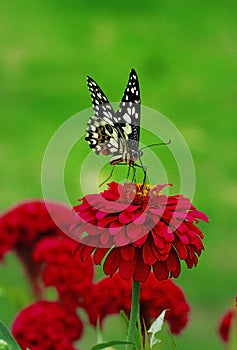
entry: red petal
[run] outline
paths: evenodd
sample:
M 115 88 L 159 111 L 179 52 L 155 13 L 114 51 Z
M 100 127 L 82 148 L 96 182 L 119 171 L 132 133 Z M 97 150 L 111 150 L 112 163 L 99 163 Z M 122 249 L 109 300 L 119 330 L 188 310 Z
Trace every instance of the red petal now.
M 125 226 L 123 225 L 118 221 L 115 221 L 111 223 L 109 227 L 109 231 L 111 235 L 115 235 Z
M 124 228 L 118 232 L 114 235 L 114 244 L 118 247 L 125 246 L 129 244 L 130 243 L 130 239 L 127 236 L 125 228 Z
M 123 259 L 119 266 L 119 274 L 122 279 L 129 280 L 132 276 L 133 275 L 136 264 L 135 260 L 131 260 L 127 261 Z
M 176 239 L 174 243 L 174 245 L 181 260 L 182 259 L 186 259 L 188 253 L 187 250 L 186 246 L 181 243 L 179 239 Z
M 153 245 L 152 248 L 153 248 L 153 252 L 157 259 L 157 260 L 162 261 L 168 260 L 167 259 L 169 254 L 169 250 L 167 253 L 163 253 L 163 251 L 162 251 L 155 247 L 157 246 Z M 170 248 L 171 250 L 171 247 Z
M 108 231 L 108 229 L 104 229 L 106 230 L 100 235 L 100 240 L 103 246 L 108 244 L 111 237 Z
M 137 261 L 133 277 L 134 277 L 134 280 L 138 282 L 146 282 L 149 276 L 151 268 L 150 266 L 146 264 L 141 261 Z
M 147 234 L 148 233 L 145 227 L 146 226 L 130 224 L 127 227 L 127 234 L 129 238 L 133 241 L 137 240 L 141 238 Z
M 101 262 L 101 261 L 107 253 L 109 250 L 109 248 L 100 248 L 96 249 L 96 250 L 93 256 L 93 260 L 96 265 L 100 264 Z
M 177 254 L 173 248 L 170 252 L 170 253 L 167 260 L 167 266 L 168 270 L 172 272 L 176 271 L 178 265 L 179 266 L 180 266 L 180 262 L 178 257 Z
M 151 239 L 147 239 L 145 243 L 142 248 L 142 255 L 144 263 L 149 265 L 153 265 L 156 261 L 157 260 L 156 257 L 153 252 L 152 243 Z
M 120 249 L 118 248 L 113 248 L 108 255 L 103 266 L 104 273 L 107 275 L 108 275 L 112 276 L 116 271 L 118 269 L 121 262 L 121 258 Z
M 106 212 L 101 211 L 97 211 L 96 216 L 97 219 L 100 220 L 102 219 L 107 215 L 109 214 Z
M 108 228 L 108 224 L 112 223 L 113 221 L 117 220 L 117 216 L 106 216 L 103 218 L 98 220 L 98 226 L 101 227 L 105 227 L 107 226 Z
M 132 213 L 132 221 L 133 221 L 135 225 L 143 225 L 146 219 L 146 218 L 145 214 L 141 211 L 137 211 L 137 212 Z
M 94 251 L 95 247 L 93 247 L 85 245 L 80 245 L 80 246 L 77 250 L 78 252 L 82 262 L 86 262 L 92 253 Z
M 154 235 L 162 237 L 168 242 L 173 242 L 174 238 L 175 238 L 174 233 L 170 231 L 168 226 L 164 223 L 163 222 L 159 222 L 153 229 L 152 232 Z
M 120 195 L 119 190 L 119 184 L 115 182 L 112 182 L 108 184 L 109 188 L 110 189 L 106 190 L 100 194 L 104 197 L 102 198 L 104 198 L 111 201 L 115 201 L 119 199 Z
M 118 218 L 120 222 L 124 225 L 127 224 L 132 221 L 132 217 L 131 213 L 126 212 L 128 211 L 124 211 L 120 213 Z
M 128 244 L 130 245 L 127 245 L 123 247 L 121 247 L 121 254 L 123 259 L 126 260 L 130 260 L 134 259 L 135 249 L 133 245 L 132 244 Z
M 205 222 L 209 222 L 208 217 L 202 212 L 196 209 L 190 212 L 191 216 L 195 219 L 196 218 L 203 220 Z
M 165 247 L 165 243 L 166 243 L 163 237 L 160 237 L 156 235 L 153 235 L 153 239 L 156 247 L 159 249 L 163 249 Z
M 168 279 L 169 275 L 168 268 L 167 270 L 166 262 L 158 261 L 153 265 L 154 274 L 158 281 L 159 279 L 159 281 Z
M 177 278 L 180 274 L 181 270 L 180 261 L 179 264 L 176 265 L 176 269 L 175 270 L 171 272 L 171 277 Z
M 134 213 L 138 208 L 139 210 L 139 206 L 135 205 L 129 205 L 128 207 L 127 205 L 126 211 L 132 213 Z
M 93 210 L 89 209 L 85 211 L 80 211 L 80 213 L 79 214 L 82 219 L 88 222 L 94 219 L 95 217 L 95 212 Z
M 182 244 L 186 245 L 189 244 L 189 238 L 184 234 L 182 235 L 178 234 L 178 236 Z M 179 231 L 175 232 L 178 233 L 178 232 Z
M 133 245 L 136 247 L 141 247 L 145 242 L 148 236 L 148 234 L 145 234 L 143 237 L 133 242 Z

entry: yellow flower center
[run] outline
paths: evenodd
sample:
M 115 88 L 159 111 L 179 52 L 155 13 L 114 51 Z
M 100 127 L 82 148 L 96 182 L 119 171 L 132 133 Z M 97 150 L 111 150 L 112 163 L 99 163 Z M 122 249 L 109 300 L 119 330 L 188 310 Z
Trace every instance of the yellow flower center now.
M 144 196 L 144 197 L 147 196 L 150 191 L 151 190 L 156 186 L 149 185 L 151 184 L 145 184 L 139 183 L 135 186 L 137 186 L 137 195 Z

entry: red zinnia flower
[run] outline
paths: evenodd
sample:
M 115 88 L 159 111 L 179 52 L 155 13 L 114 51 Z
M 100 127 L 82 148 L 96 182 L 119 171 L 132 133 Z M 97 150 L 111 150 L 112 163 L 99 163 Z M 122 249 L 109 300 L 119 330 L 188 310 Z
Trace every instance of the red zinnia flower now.
M 34 246 L 42 237 L 51 236 L 63 235 L 64 233 L 56 224 L 50 215 L 57 219 L 57 222 L 60 223 L 60 227 L 66 232 L 68 231 L 71 215 L 70 210 L 66 207 L 59 203 L 51 202 L 45 202 L 41 200 L 30 200 L 28 201 L 22 202 L 2 214 L 0 221 L 0 260 L 3 259 L 6 253 L 11 250 L 17 253 L 17 254 L 22 261 L 35 290 L 37 292 L 39 288 L 36 281 L 39 271 L 39 264 L 35 264 L 31 256 Z M 49 213 L 47 208 L 50 208 L 50 214 Z
M 198 258 L 204 248 L 202 241 L 203 235 L 201 231 L 195 224 L 201 219 L 207 222 L 208 220 L 205 214 L 197 210 L 191 203 L 189 199 L 179 195 L 167 196 L 161 192 L 166 185 L 158 185 L 154 187 L 147 185 L 136 185 L 131 183 L 120 184 L 113 182 L 109 184 L 109 189 L 99 194 L 86 195 L 82 199 L 82 203 L 74 208 L 76 213 L 74 222 L 71 228 L 73 236 L 80 241 L 78 248 L 81 258 L 84 262 L 94 251 L 94 263 L 99 264 L 105 256 L 104 269 L 105 274 L 111 276 L 118 270 L 122 278 L 128 280 L 133 276 L 135 281 L 145 282 L 152 268 L 157 280 L 164 280 L 170 277 L 178 277 L 180 273 L 180 260 L 185 260 L 188 268 L 195 266 L 198 262 Z M 84 232 L 88 233 L 86 237 L 81 237 Z
M 218 330 L 220 336 L 224 342 L 228 342 L 229 340 L 231 326 L 233 322 L 235 317 L 236 317 L 236 326 L 237 324 L 237 296 L 236 299 L 236 309 L 229 309 L 222 317 L 219 326 Z M 237 335 L 237 328 L 236 330 L 236 337 Z
M 61 304 L 57 302 L 51 302 L 42 300 L 23 309 L 17 316 L 12 326 L 12 333 L 22 349 L 28 348 L 32 350 L 76 350 L 72 343 L 80 338 L 83 328 L 82 322 L 74 312 L 70 312 Z
M 43 238 L 35 247 L 33 254 L 34 261 L 38 263 L 43 263 L 42 278 L 45 286 L 53 286 L 57 289 L 60 300 L 69 307 L 75 308 L 78 306 L 83 306 L 88 295 L 92 290 L 94 270 L 92 259 L 88 259 L 87 263 L 83 264 L 77 256 L 73 255 L 73 250 L 75 246 L 76 242 L 67 237 L 52 237 L 50 238 Z
M 140 298 L 140 313 L 141 319 L 145 321 L 147 330 L 158 315 L 159 316 L 162 311 L 166 309 L 167 311 L 165 318 L 169 323 L 172 333 L 177 334 L 181 332 L 188 322 L 188 314 L 190 309 L 185 298 L 184 294 L 180 288 L 170 280 L 162 281 L 157 281 L 153 273 L 151 273 L 146 283 L 141 285 Z M 108 277 L 101 280 L 97 283 L 86 308 L 90 322 L 94 326 L 96 326 L 98 319 L 102 327 L 104 319 L 109 315 L 118 314 L 122 309 L 129 317 L 131 305 L 131 292 L 132 290 L 131 281 L 124 281 L 117 272 L 112 278 Z

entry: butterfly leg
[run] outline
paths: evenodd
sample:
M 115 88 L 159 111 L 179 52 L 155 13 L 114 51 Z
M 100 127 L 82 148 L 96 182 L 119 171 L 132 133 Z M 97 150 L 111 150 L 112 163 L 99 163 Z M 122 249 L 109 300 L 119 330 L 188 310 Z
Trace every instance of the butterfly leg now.
M 129 178 L 130 174 L 131 164 L 128 165 L 127 180 Z
M 143 187 L 146 181 L 147 173 L 147 166 L 144 166 L 140 158 L 140 164 L 135 164 L 134 162 L 133 167 L 133 168 L 135 172 L 135 167 L 141 168 L 143 171 L 143 181 L 142 185 Z
M 133 170 L 133 173 L 132 182 L 136 182 L 136 171 L 135 164 L 132 164 L 131 166 Z
M 143 187 L 145 183 L 146 183 L 147 171 L 147 166 L 144 166 L 140 157 L 139 161 L 140 159 L 140 164 L 144 174 L 143 181 Z
M 100 187 L 106 183 L 112 176 L 115 168 L 115 166 L 114 164 L 110 174 L 103 182 L 99 184 L 99 188 Z

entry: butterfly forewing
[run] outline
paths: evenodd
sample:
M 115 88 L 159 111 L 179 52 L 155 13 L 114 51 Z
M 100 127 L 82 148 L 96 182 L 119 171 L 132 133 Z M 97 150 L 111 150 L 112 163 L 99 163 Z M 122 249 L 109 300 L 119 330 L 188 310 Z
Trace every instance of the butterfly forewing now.
M 114 123 L 115 113 L 107 98 L 101 89 L 98 85 L 91 77 L 87 77 L 87 83 L 90 93 L 92 101 L 94 112 L 95 117 L 103 119 L 106 123 L 113 125 Z
M 124 136 L 128 141 L 127 146 L 128 144 L 128 149 L 134 150 L 134 151 L 138 150 L 139 145 L 140 131 L 140 92 L 138 78 L 136 73 L 133 68 L 130 73 L 128 83 L 123 95 L 119 108 L 118 112 L 116 114 L 119 123 L 121 123 L 122 128 L 124 131 Z

